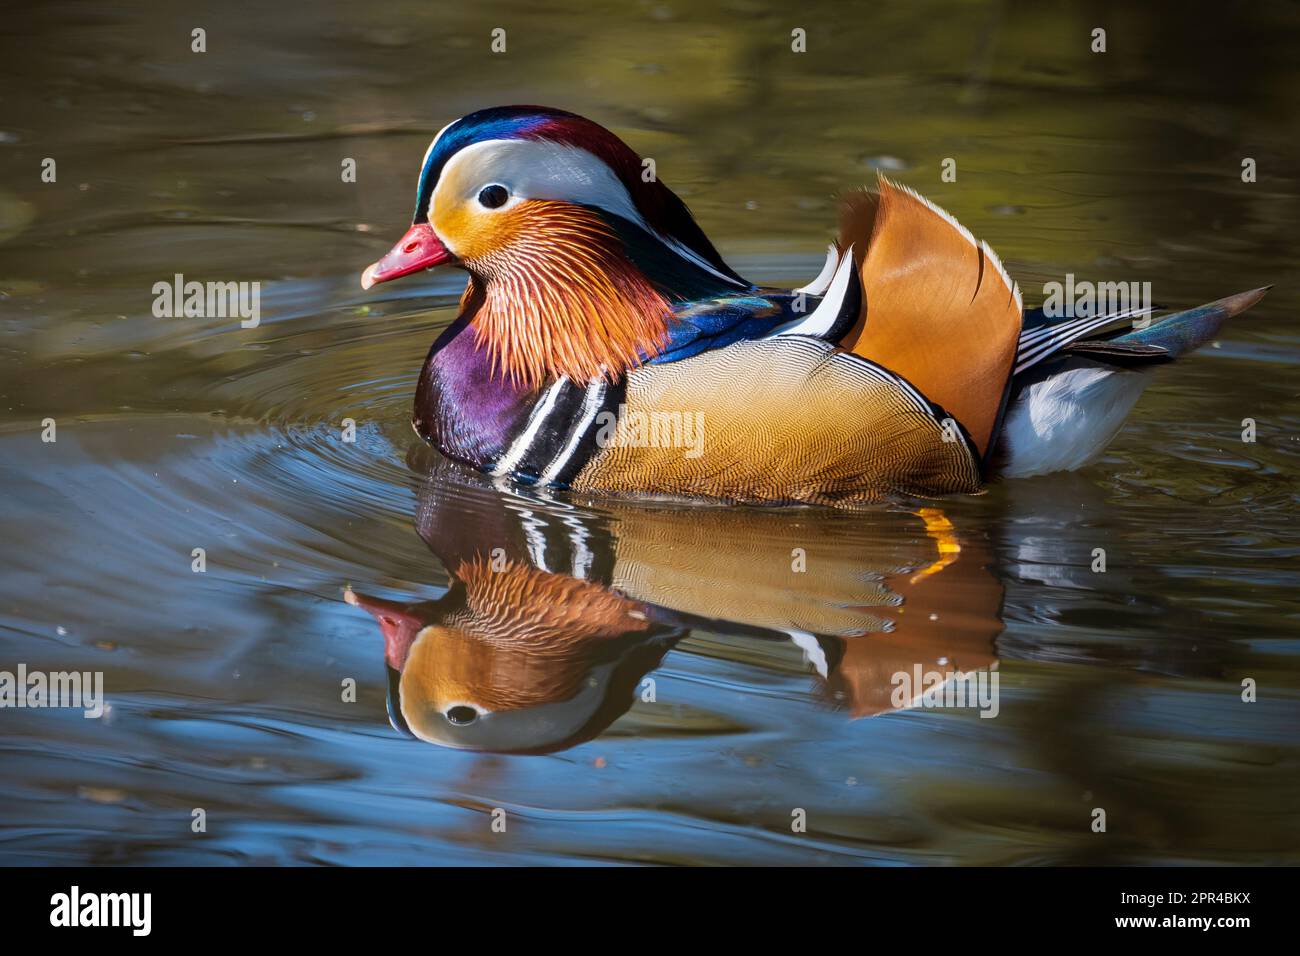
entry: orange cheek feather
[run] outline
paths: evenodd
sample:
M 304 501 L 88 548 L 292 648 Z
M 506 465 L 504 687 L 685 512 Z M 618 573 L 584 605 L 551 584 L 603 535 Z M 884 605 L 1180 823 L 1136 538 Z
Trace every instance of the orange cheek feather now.
M 529 200 L 501 212 L 476 212 L 465 204 L 438 212 L 434 228 L 484 285 L 484 301 L 472 320 L 478 343 L 490 352 L 494 371 L 513 383 L 533 388 L 564 374 L 581 383 L 601 377 L 611 381 L 659 351 L 664 342 L 671 313 L 669 302 L 626 256 L 621 241 L 596 213 L 559 201 Z

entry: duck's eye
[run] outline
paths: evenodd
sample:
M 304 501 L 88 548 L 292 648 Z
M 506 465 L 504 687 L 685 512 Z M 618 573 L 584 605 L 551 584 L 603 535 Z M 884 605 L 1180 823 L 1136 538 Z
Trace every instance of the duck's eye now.
M 505 204 L 509 197 L 508 192 L 505 187 L 498 184 L 491 184 L 483 188 L 478 195 L 478 200 L 483 207 L 490 209 L 498 208 Z

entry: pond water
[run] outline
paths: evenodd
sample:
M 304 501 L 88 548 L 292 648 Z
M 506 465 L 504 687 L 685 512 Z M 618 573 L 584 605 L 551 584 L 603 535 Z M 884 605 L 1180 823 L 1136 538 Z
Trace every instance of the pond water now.
M 859 16 L 834 3 L 736 3 L 634 3 L 609 13 L 584 5 L 318 4 L 309 18 L 285 5 L 221 3 L 196 14 L 159 1 L 123 11 L 52 1 L 11 12 L 0 26 L 0 669 L 102 671 L 107 712 L 98 720 L 59 709 L 0 709 L 0 863 L 1275 863 L 1296 861 L 1300 709 L 1298 256 L 1297 15 L 1289 6 L 1254 5 L 1251 18 L 1192 3 L 1166 13 L 1019 3 L 905 4 Z M 434 131 L 473 108 L 517 101 L 563 106 L 604 123 L 649 157 L 737 269 L 760 283 L 799 285 L 818 271 L 838 191 L 887 172 L 942 204 L 997 250 L 1031 303 L 1069 271 L 1082 279 L 1150 282 L 1158 303 L 1185 307 L 1265 284 L 1277 287 L 1198 355 L 1161 371 L 1105 457 L 1080 473 L 994 484 L 980 497 L 890 503 L 860 514 L 601 501 L 494 486 L 426 449 L 409 426 L 415 379 L 432 338 L 453 319 L 463 278 L 441 272 L 361 292 L 357 275 L 406 229 L 420 159 Z M 189 279 L 261 281 L 261 322 L 153 316 L 154 285 L 179 273 Z M 892 706 L 894 673 L 972 671 L 998 690 L 994 710 Z M 387 715 L 401 698 L 478 703 L 511 719 L 440 726 L 412 740 Z M 410 627 L 437 629 L 398 678 L 386 658 Z M 505 621 L 482 611 L 492 579 L 514 586 Z M 807 29 L 808 52 L 790 52 L 791 28 Z M 1107 53 L 1088 49 L 1096 26 L 1107 28 Z M 495 27 L 507 30 L 506 53 L 490 52 Z M 191 52 L 193 28 L 206 30 L 206 53 Z

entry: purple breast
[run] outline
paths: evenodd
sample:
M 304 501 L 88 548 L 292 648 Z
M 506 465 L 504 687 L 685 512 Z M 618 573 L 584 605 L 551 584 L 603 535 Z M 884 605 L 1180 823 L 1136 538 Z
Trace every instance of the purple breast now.
M 523 427 L 537 392 L 512 386 L 499 375 L 492 374 L 486 351 L 477 348 L 468 321 L 462 318 L 457 320 L 433 345 L 422 371 L 416 393 L 413 422 L 418 433 L 449 456 L 484 468 L 499 458 L 512 439 Z

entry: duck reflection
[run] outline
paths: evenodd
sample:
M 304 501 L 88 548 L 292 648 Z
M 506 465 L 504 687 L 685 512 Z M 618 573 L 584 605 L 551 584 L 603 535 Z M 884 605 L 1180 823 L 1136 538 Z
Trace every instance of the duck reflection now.
M 597 584 L 550 572 L 497 554 L 479 554 L 450 566 L 454 582 L 440 600 L 401 605 L 349 591 L 344 599 L 372 613 L 383 632 L 389 681 L 388 708 L 394 728 L 423 740 L 454 748 L 503 752 L 544 752 L 561 749 L 594 737 L 631 705 L 636 682 L 656 665 L 682 632 L 651 620 L 651 609 Z
M 437 600 L 406 603 L 345 591 L 345 601 L 372 614 L 383 634 L 390 720 L 398 730 L 425 741 L 458 749 L 522 753 L 554 752 L 595 737 L 632 706 L 642 680 L 674 645 L 696 629 L 759 640 L 792 641 L 801 649 L 825 700 L 859 718 L 913 705 L 916 693 L 901 699 L 895 675 L 920 670 L 946 680 L 958 673 L 997 667 L 993 641 L 1000 631 L 1002 588 L 993 573 L 986 541 L 962 537 L 939 509 L 843 513 L 601 500 L 586 507 L 497 488 L 480 476 L 439 458 L 432 462 L 418 498 L 416 529 L 451 577 L 449 591 Z

